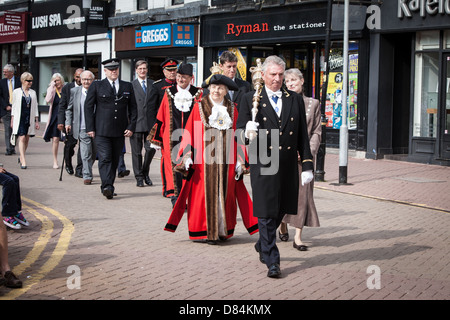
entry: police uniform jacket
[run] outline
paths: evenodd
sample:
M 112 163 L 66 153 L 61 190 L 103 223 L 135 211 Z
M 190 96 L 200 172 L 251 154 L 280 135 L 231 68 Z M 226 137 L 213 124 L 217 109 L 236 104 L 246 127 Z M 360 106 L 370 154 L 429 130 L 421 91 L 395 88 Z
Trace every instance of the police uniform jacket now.
M 89 88 L 85 103 L 85 112 L 86 132 L 95 131 L 95 135 L 107 137 L 123 137 L 125 129 L 135 132 L 137 117 L 137 108 L 132 83 L 119 80 L 119 89 L 115 97 L 113 89 L 109 82 L 106 78 L 100 81 L 94 81 Z
M 298 205 L 298 192 L 299 182 L 298 155 L 300 155 L 302 163 L 302 171 L 313 170 L 313 165 L 306 123 L 305 109 L 303 99 L 297 94 L 282 88 L 282 109 L 280 119 L 272 107 L 264 87 L 261 92 L 257 115 L 255 121 L 259 123 L 258 137 L 250 142 L 249 150 L 250 173 L 253 196 L 254 216 L 261 218 L 278 218 L 286 214 L 296 214 Z M 242 97 L 237 127 L 243 131 L 237 133 L 239 143 L 249 143 L 248 139 L 245 139 L 244 134 L 246 123 L 252 120 L 252 100 L 255 91 L 251 91 Z

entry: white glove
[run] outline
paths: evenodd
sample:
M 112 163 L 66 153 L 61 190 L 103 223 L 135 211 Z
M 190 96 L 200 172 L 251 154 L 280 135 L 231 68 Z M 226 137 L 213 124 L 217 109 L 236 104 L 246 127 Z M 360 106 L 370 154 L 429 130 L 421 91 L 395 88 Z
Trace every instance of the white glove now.
M 151 142 L 150 147 L 156 150 L 160 150 L 161 148 L 161 147 L 152 143 Z
M 314 176 L 313 175 L 312 170 L 306 170 L 308 171 L 303 171 L 301 174 L 301 180 L 302 186 L 303 186 L 309 183 L 313 180 Z
M 236 163 L 235 170 L 235 179 L 238 180 L 239 180 L 239 179 L 243 172 L 243 169 L 241 164 L 238 160 Z
M 245 133 L 245 137 L 248 139 L 251 139 L 250 135 L 251 133 L 255 133 L 257 136 L 257 132 L 259 124 L 260 123 L 258 123 L 254 121 L 248 121 L 246 125 Z M 255 137 L 254 135 L 253 139 Z
M 194 163 L 193 162 L 191 158 L 188 158 L 185 163 L 185 169 L 188 170 L 189 170 L 190 166 Z

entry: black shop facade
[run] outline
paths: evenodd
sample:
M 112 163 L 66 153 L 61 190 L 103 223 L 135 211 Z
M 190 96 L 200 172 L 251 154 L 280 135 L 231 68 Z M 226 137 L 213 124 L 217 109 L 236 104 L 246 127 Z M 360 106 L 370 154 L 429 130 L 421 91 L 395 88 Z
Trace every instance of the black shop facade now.
M 450 160 L 450 0 L 425 1 L 397 0 L 385 1 L 374 9 L 378 10 L 379 26 L 371 31 L 371 43 L 370 70 L 371 78 L 369 92 L 369 131 L 373 134 L 368 138 L 367 156 L 375 158 L 385 155 L 401 156 L 407 161 L 450 166 Z
M 211 73 L 209 69 L 218 59 L 221 53 L 226 50 L 230 50 L 235 53 L 238 58 L 238 77 L 251 83 L 250 67 L 255 66 L 258 58 L 262 60 L 271 55 L 278 55 L 286 61 L 286 68 L 299 68 L 305 77 L 304 92 L 308 96 L 320 99 L 323 77 L 325 71 L 324 54 L 326 31 L 327 11 L 326 6 L 291 5 L 274 7 L 257 11 L 253 10 L 223 13 L 202 13 L 201 21 L 200 44 L 204 51 L 204 68 L 203 73 L 206 77 Z M 368 55 L 368 39 L 366 30 L 350 31 L 349 56 L 349 96 L 350 102 L 348 114 L 349 118 L 349 148 L 360 151 L 366 151 L 367 120 L 367 81 Z M 330 55 L 329 60 L 330 66 L 326 105 L 324 111 L 327 121 L 326 147 L 339 148 L 339 129 L 342 122 L 341 115 L 342 106 L 341 101 L 343 70 L 343 33 L 334 30 L 331 34 Z

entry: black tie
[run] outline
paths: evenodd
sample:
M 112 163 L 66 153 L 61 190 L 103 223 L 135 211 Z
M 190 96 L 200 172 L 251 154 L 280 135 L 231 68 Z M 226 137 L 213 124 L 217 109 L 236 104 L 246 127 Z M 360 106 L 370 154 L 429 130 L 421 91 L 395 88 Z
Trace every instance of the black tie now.
M 116 90 L 115 83 L 113 80 L 112 84 L 113 92 L 116 97 L 117 95 L 117 91 Z

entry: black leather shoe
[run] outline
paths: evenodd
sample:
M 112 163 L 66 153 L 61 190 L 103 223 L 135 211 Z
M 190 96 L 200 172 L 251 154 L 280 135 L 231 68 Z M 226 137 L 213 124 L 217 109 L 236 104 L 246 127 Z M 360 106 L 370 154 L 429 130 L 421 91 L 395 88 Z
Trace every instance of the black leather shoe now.
M 281 233 L 280 231 L 278 232 L 280 240 L 284 242 L 287 242 L 289 239 L 289 235 L 288 231 L 287 233 Z
M 137 179 L 137 181 L 136 186 L 139 187 L 144 187 L 144 183 L 142 179 Z
M 112 190 L 108 188 L 105 188 L 103 191 L 103 195 L 108 199 L 113 199 L 113 194 L 114 194 Z
M 273 278 L 277 278 L 281 276 L 281 272 L 280 267 L 278 264 L 274 263 L 269 268 L 267 276 Z
M 122 178 L 129 175 L 130 174 L 130 170 L 125 170 L 123 171 L 118 173 L 118 177 L 121 178 Z
M 254 246 L 256 251 L 259 253 L 259 258 L 260 262 L 264 264 L 265 262 L 265 261 L 262 254 L 260 246 L 260 245 L 258 242 L 254 244 L 256 245 Z
M 305 245 L 298 245 L 294 242 L 296 241 L 294 239 L 293 246 L 294 248 L 300 251 L 307 251 L 307 246 Z
M 67 168 L 65 168 L 67 172 L 69 175 L 73 175 L 74 173 L 73 167 L 67 166 L 65 167 Z
M 153 185 L 152 180 L 148 177 L 150 176 L 145 176 L 144 179 L 145 183 L 150 186 L 151 186 Z

